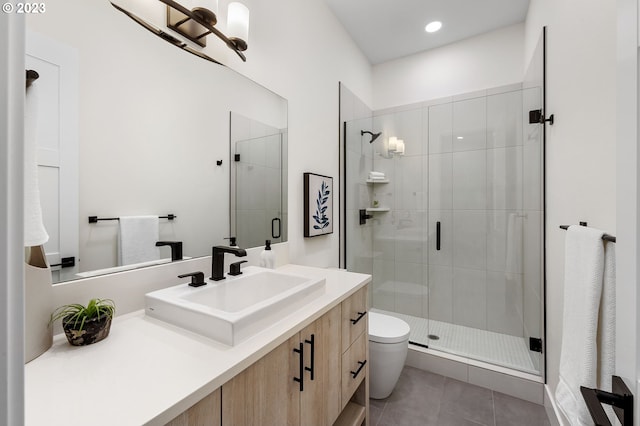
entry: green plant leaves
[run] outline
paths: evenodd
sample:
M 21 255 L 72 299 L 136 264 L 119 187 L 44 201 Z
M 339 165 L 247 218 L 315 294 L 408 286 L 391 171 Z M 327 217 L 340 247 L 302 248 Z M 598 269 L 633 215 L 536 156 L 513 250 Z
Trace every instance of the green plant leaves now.
M 84 329 L 86 321 L 96 318 L 99 320 L 104 317 L 113 317 L 115 313 L 115 305 L 112 299 L 96 299 L 90 300 L 86 307 L 80 304 L 69 304 L 58 307 L 51 315 L 50 324 L 61 318 L 64 325 L 73 322 L 73 328 L 80 331 Z

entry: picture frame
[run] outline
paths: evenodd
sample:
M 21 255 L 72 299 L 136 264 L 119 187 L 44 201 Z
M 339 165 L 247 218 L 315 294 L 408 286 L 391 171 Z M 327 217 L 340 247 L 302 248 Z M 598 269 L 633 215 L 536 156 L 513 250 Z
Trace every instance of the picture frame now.
M 304 237 L 314 237 L 333 233 L 333 178 L 331 177 L 308 172 L 304 172 Z

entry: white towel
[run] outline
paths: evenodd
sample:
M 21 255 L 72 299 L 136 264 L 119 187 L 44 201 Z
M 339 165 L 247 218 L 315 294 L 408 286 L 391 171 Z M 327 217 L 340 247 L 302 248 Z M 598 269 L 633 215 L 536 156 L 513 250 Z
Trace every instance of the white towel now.
M 38 178 L 37 149 L 37 143 L 36 139 L 38 120 L 38 99 L 37 84 L 32 84 L 27 90 L 26 94 L 25 115 L 24 155 L 24 247 L 39 246 L 44 244 L 50 239 L 43 223 Z
M 572 426 L 592 425 L 593 423 L 580 392 L 580 386 L 595 388 L 599 386 L 599 373 L 609 375 L 609 384 L 614 360 L 613 332 L 615 325 L 614 315 L 615 267 L 613 250 L 608 250 L 606 263 L 602 230 L 578 226 L 570 226 L 566 234 L 563 327 L 559 381 L 555 394 L 557 404 Z M 603 292 L 603 282 L 607 288 Z M 602 347 L 599 342 L 606 342 Z M 597 332 L 600 323 L 600 333 Z
M 119 223 L 118 246 L 118 259 L 119 265 L 126 265 L 155 260 L 160 258 L 159 248 L 155 246 L 159 238 L 159 220 L 158 216 L 125 216 L 120 218 Z
M 612 376 L 615 372 L 615 349 L 616 297 L 615 293 L 616 285 L 616 263 L 615 248 L 616 244 L 610 242 L 605 244 L 604 276 L 602 294 L 600 306 L 597 341 L 599 350 L 598 355 L 598 389 L 612 392 Z M 616 417 L 611 406 L 604 405 L 605 410 L 612 424 L 617 424 L 613 421 Z
M 372 171 L 370 172 L 369 173 L 369 178 L 372 179 L 384 179 L 385 177 L 385 173 L 382 172 L 378 172 Z

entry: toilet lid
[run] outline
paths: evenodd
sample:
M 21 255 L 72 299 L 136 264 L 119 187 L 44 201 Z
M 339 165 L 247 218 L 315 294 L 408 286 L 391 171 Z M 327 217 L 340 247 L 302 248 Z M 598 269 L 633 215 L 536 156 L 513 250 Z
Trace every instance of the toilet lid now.
M 410 327 L 406 322 L 398 318 L 373 312 L 369 312 L 369 316 L 368 333 L 370 341 L 380 343 L 397 343 L 402 342 L 408 339 L 410 332 Z

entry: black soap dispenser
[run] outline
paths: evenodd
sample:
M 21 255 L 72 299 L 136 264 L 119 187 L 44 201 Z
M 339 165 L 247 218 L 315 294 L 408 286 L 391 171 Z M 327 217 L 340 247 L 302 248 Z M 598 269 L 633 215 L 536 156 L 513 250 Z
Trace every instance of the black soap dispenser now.
M 271 243 L 270 239 L 265 241 L 265 246 L 264 250 L 260 253 L 260 266 L 265 268 L 274 269 L 275 267 L 275 255 L 271 248 Z

